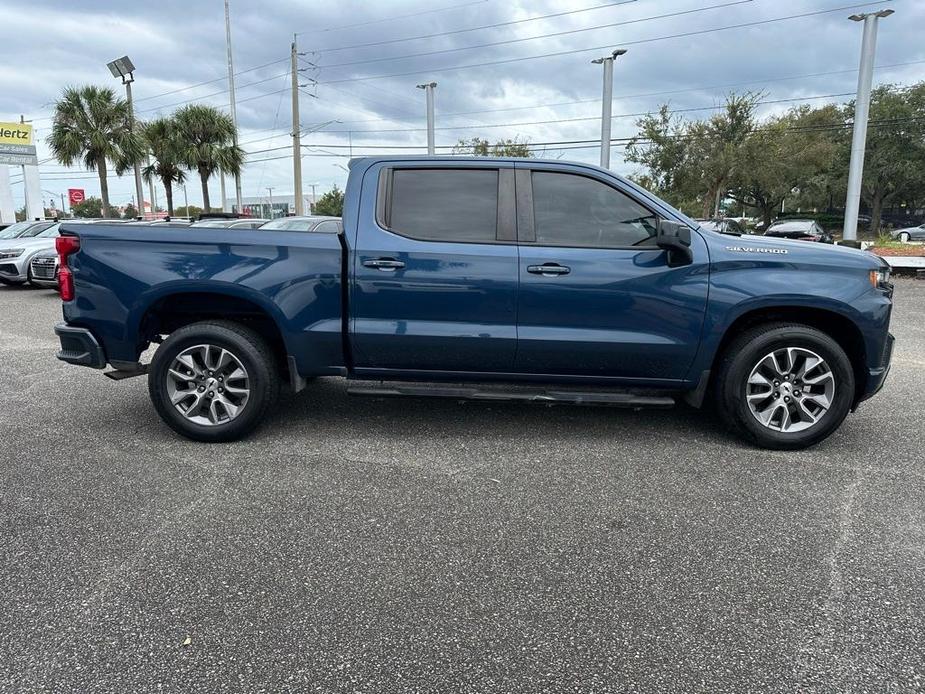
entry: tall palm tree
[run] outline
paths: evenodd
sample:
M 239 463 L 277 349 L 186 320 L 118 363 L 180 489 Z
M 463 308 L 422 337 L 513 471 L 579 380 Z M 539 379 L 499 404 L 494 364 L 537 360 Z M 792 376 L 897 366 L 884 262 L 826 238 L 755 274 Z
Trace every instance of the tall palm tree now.
M 111 217 L 107 174 L 109 162 L 117 175 L 121 175 L 130 169 L 142 156 L 144 148 L 137 132 L 132 129 L 127 101 L 116 97 L 112 89 L 87 85 L 80 87 L 69 87 L 65 89 L 60 100 L 56 104 L 51 135 L 47 139 L 47 143 L 59 163 L 69 167 L 80 160 L 88 170 L 96 170 L 99 176 L 104 217 Z
M 204 208 L 207 212 L 210 208 L 208 185 L 208 180 L 216 171 L 238 176 L 243 166 L 244 152 L 240 147 L 234 144 L 235 136 L 235 127 L 230 117 L 213 107 L 201 105 L 190 105 L 178 109 L 174 115 L 177 131 L 180 159 L 186 167 L 199 173 L 201 179 Z
M 142 169 L 142 174 L 146 182 L 150 182 L 155 178 L 160 180 L 164 186 L 167 200 L 168 215 L 172 217 L 174 213 L 173 198 L 173 183 L 181 184 L 186 180 L 186 174 L 182 167 L 181 155 L 176 122 L 171 118 L 158 118 L 147 123 L 142 126 L 142 135 L 148 148 L 155 160 L 154 164 L 150 163 Z

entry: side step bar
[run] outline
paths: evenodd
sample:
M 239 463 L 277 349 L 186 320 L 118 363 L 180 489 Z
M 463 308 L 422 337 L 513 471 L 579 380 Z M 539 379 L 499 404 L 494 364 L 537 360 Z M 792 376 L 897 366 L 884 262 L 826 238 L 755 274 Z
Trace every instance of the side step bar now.
M 432 397 L 462 400 L 497 401 L 522 401 L 551 404 L 603 405 L 630 408 L 671 408 L 677 403 L 673 397 L 666 395 L 625 391 L 550 389 L 542 389 L 517 386 L 504 387 L 494 386 L 454 386 L 410 383 L 393 384 L 383 383 L 379 385 L 357 385 L 348 387 L 348 394 L 358 396 L 387 397 Z

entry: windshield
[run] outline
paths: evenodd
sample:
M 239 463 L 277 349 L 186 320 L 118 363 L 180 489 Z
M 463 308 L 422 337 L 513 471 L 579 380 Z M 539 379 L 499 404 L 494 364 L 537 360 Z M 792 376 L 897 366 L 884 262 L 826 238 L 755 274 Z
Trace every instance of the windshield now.
M 811 232 L 814 223 L 810 221 L 794 221 L 792 222 L 781 222 L 773 224 L 769 227 L 768 232 L 794 232 L 798 231 L 805 232 Z
M 310 231 L 317 223 L 317 219 L 292 217 L 281 218 L 268 222 L 260 227 L 261 229 L 268 230 Z
M 35 236 L 38 238 L 48 238 L 57 237 L 59 233 L 60 224 L 54 224 L 44 230 L 40 233 Z
M 0 231 L 0 239 L 7 239 L 16 238 L 36 223 L 34 222 L 18 222 Z
M 45 231 L 54 226 L 56 229 L 57 225 L 51 222 L 46 223 L 33 224 L 35 225 L 20 235 L 19 238 L 31 238 L 43 236 Z

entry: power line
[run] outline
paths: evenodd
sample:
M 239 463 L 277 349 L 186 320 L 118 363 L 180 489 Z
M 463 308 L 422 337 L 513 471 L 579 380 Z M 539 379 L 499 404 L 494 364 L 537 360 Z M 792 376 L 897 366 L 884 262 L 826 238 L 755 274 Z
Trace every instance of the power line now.
M 600 116 L 593 116 L 566 118 L 537 121 L 458 126 L 442 126 L 434 129 L 438 130 L 468 130 L 484 128 L 512 127 L 555 124 L 571 122 L 600 121 Z M 856 92 L 839 93 L 756 101 L 757 105 L 765 105 L 798 101 L 804 101 L 853 95 Z M 329 130 L 328 133 L 344 133 L 349 132 L 354 134 L 373 133 L 414 132 L 423 132 L 425 128 L 402 128 L 400 129 L 351 130 Z M 673 113 L 691 112 L 722 109 L 725 105 L 716 105 L 712 106 L 673 109 Z M 612 118 L 623 118 L 638 117 L 648 115 L 651 111 L 612 115 Z
M 158 98 L 170 95 L 198 87 L 227 80 L 227 75 L 221 77 L 193 84 L 156 94 L 135 99 L 136 103 Z M 289 57 L 273 61 L 239 71 L 233 73 L 235 77 L 289 60 Z
M 206 95 L 168 104 L 164 104 L 151 108 L 138 110 L 139 113 L 145 113 L 170 108 L 181 105 L 222 95 L 230 91 L 228 88 L 220 91 Z M 235 89 L 241 89 L 261 84 L 283 77 L 288 76 L 288 71 L 270 77 L 241 85 L 237 85 Z M 236 100 L 237 104 L 246 100 Z
M 539 35 L 452 48 L 393 56 L 381 57 L 376 58 L 376 63 L 411 58 L 438 55 L 526 42 L 569 35 L 645 22 L 660 19 L 669 18 L 692 14 L 714 9 L 726 8 L 732 6 L 751 3 L 755 0 L 733 0 L 729 2 L 703 7 L 606 24 L 601 24 L 585 28 L 573 29 Z M 318 66 L 327 69 L 370 63 L 368 59 Z M 628 45 L 624 41 L 619 45 Z
M 315 34 L 364 26 L 407 18 L 442 12 L 485 3 L 489 0 L 473 0 L 468 2 L 437 8 L 372 20 L 351 24 L 338 26 L 317 30 L 298 32 L 298 35 Z
M 316 50 L 320 52 L 334 52 L 359 48 L 372 47 L 410 41 L 454 35 L 485 29 L 497 28 L 546 19 L 581 13 L 599 9 L 631 4 L 638 0 L 620 0 L 615 2 L 609 2 L 585 8 L 559 12 L 522 19 L 495 23 L 462 29 L 452 30 L 408 37 L 335 47 L 323 47 Z
M 613 43 L 601 46 L 582 48 L 514 58 L 423 70 L 379 75 L 371 75 L 322 81 L 317 84 L 335 84 L 428 74 L 499 65 L 581 53 L 589 53 L 612 48 Z M 762 25 L 780 21 L 803 18 L 874 5 L 882 4 L 878 1 L 861 3 L 822 10 L 724 26 L 632 41 L 619 42 L 622 47 L 678 38 L 702 35 L 716 32 Z

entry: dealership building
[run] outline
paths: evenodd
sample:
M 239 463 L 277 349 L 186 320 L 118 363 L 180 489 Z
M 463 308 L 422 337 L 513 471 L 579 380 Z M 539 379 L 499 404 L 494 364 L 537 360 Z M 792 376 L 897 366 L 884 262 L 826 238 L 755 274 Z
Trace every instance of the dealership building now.
M 295 214 L 295 196 L 291 195 L 270 195 L 254 197 L 243 197 L 241 215 L 258 218 L 276 218 Z M 311 194 L 304 194 L 303 199 L 303 208 L 306 214 L 311 210 L 315 200 Z M 238 213 L 236 198 L 226 198 L 225 209 Z

